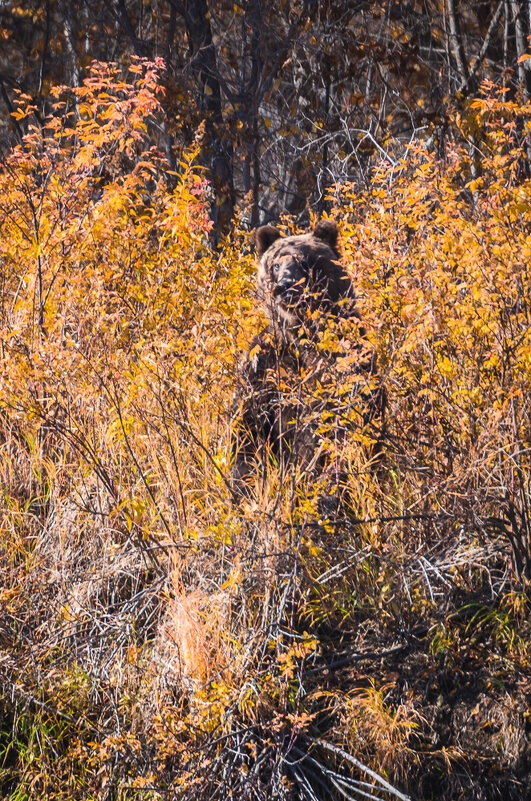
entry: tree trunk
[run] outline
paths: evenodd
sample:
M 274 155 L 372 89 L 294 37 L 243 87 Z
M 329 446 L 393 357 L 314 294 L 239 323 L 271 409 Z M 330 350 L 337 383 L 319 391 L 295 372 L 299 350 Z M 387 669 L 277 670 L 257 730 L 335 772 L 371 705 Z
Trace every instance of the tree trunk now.
M 463 42 L 460 30 L 456 0 L 447 0 L 447 10 L 449 26 L 449 34 L 451 50 L 453 55 L 459 76 L 459 85 L 464 85 L 468 84 L 469 78 L 468 66 L 464 50 Z
M 211 213 L 216 238 L 227 229 L 233 214 L 234 204 L 232 153 L 232 143 L 224 130 L 224 123 L 222 109 L 220 80 L 215 47 L 213 40 L 208 6 L 206 0 L 184 0 L 182 6 L 191 59 L 191 66 L 199 92 L 201 109 L 205 112 L 206 122 L 206 138 L 204 144 L 204 154 L 211 176 L 214 192 L 214 198 Z
M 527 53 L 527 21 L 524 9 L 524 3 L 519 0 L 511 0 L 511 8 L 515 32 L 516 52 L 518 60 Z M 526 103 L 531 96 L 531 76 L 528 67 L 528 61 L 518 62 L 518 75 Z M 526 6 L 530 3 L 525 3 Z

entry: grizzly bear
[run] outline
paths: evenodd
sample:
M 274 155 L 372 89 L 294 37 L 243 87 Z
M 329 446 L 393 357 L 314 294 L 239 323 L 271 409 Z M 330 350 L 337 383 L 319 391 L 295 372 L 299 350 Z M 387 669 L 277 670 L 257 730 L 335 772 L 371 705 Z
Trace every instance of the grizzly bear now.
M 345 431 L 364 424 L 374 416 L 381 401 L 372 396 L 360 406 L 359 400 L 362 394 L 374 395 L 367 379 L 374 369 L 374 359 L 366 345 L 352 281 L 339 260 L 337 224 L 330 220 L 322 220 L 308 235 L 284 236 L 273 226 L 262 226 L 256 231 L 255 242 L 259 257 L 257 276 L 258 295 L 268 315 L 269 324 L 251 343 L 241 371 L 240 407 L 234 448 L 233 485 L 236 491 L 245 489 L 246 481 L 255 470 L 256 463 L 268 453 L 284 466 L 297 466 L 304 472 L 323 469 L 332 451 L 331 440 L 343 439 Z

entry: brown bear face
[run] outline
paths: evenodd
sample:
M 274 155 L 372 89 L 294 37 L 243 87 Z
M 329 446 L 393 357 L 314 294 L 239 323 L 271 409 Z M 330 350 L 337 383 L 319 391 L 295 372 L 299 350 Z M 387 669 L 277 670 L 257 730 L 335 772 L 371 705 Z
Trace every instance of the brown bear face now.
M 308 316 L 309 312 L 320 310 L 341 314 L 349 299 L 354 303 L 354 294 L 350 279 L 338 260 L 337 240 L 338 234 L 337 225 L 328 219 L 317 224 L 313 233 L 296 236 L 282 237 L 279 231 L 271 226 L 263 226 L 256 231 L 256 244 L 260 258 L 258 268 L 258 292 L 267 309 L 271 322 L 280 324 L 282 330 L 293 333 Z

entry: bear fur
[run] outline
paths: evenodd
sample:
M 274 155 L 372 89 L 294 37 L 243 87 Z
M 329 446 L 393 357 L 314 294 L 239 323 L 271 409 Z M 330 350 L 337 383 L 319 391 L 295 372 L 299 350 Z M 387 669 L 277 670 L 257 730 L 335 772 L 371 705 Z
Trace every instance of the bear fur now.
M 283 465 L 296 465 L 304 472 L 324 467 L 325 438 L 322 422 L 324 418 L 341 420 L 344 432 L 348 414 L 344 406 L 352 408 L 351 395 L 360 395 L 362 383 L 367 387 L 367 377 L 374 369 L 374 356 L 367 350 L 352 281 L 339 260 L 337 224 L 330 220 L 323 220 L 308 234 L 284 237 L 274 226 L 262 226 L 256 231 L 255 242 L 259 258 L 257 274 L 258 296 L 269 318 L 269 325 L 253 339 L 241 370 L 240 409 L 234 448 L 233 485 L 236 490 L 245 488 L 245 481 L 256 471 L 256 465 L 268 452 Z M 346 392 L 335 391 L 342 382 L 338 377 L 336 368 L 346 352 L 349 356 L 349 364 L 354 363 L 355 380 L 350 379 Z M 323 335 L 330 325 L 336 326 L 335 348 L 327 347 Z M 370 401 L 357 425 L 365 424 Z M 337 342 L 342 342 L 346 350 L 337 347 Z

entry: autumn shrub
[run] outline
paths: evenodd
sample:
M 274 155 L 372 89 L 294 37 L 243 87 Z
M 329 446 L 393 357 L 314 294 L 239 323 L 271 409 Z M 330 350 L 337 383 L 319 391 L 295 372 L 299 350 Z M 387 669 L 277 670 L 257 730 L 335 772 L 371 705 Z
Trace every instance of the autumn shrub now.
M 133 62 L 126 77 L 115 65 L 94 64 L 82 87 L 56 90 L 51 114 L 39 121 L 29 98 L 20 96 L 17 116 L 25 138 L 4 157 L 0 173 L 0 358 L 0 434 L 2 657 L 1 793 L 9 798 L 163 798 L 307 798 L 406 797 L 394 784 L 414 794 L 419 782 L 443 781 L 447 798 L 461 797 L 477 782 L 514 792 L 504 777 L 521 764 L 524 721 L 520 678 L 526 670 L 526 583 L 529 579 L 529 196 L 526 149 L 529 109 L 506 101 L 492 87 L 459 117 L 442 155 L 423 142 L 409 147 L 400 163 L 382 162 L 364 193 L 347 184 L 331 191 L 332 214 L 341 226 L 343 259 L 357 286 L 369 348 L 378 356 L 370 387 L 386 391 L 386 424 L 379 443 L 356 386 L 356 354 L 346 331 L 327 328 L 320 343 L 324 357 L 339 346 L 331 383 L 319 386 L 320 434 L 334 461 L 336 481 L 278 463 L 264 451 L 243 497 L 231 487 L 231 428 L 238 414 L 242 353 L 265 320 L 254 299 L 254 257 L 241 224 L 215 249 L 205 208 L 210 188 L 196 160 L 202 133 L 173 172 L 155 142 L 161 115 L 161 63 Z M 510 734 L 513 750 L 500 757 L 486 719 L 484 743 L 455 744 L 437 716 L 487 715 L 488 702 Z M 484 669 L 481 703 L 459 694 L 459 681 Z M 498 704 L 493 676 L 514 688 L 510 715 Z
M 484 95 L 472 103 L 457 121 L 466 136 L 447 143 L 443 160 L 422 145 L 411 146 L 401 163 L 383 165 L 374 177 L 369 195 L 361 197 L 347 187 L 341 188 L 338 212 L 344 220 L 346 255 L 356 266 L 358 282 L 363 286 L 366 315 L 373 321 L 372 334 L 388 396 L 388 454 L 394 482 L 400 489 L 400 504 L 409 510 L 458 517 L 466 525 L 484 532 L 504 518 L 513 543 L 513 567 L 523 580 L 529 580 L 529 535 L 527 527 L 529 454 L 529 192 L 526 145 L 529 127 L 527 108 L 502 100 L 503 94 L 486 85 Z M 471 146 L 469 130 L 477 132 Z
M 159 482 L 176 467 L 178 441 L 169 449 L 153 447 L 158 438 L 165 442 L 173 416 L 179 417 L 179 440 L 195 453 L 186 468 L 185 485 L 194 472 L 204 475 L 204 462 L 215 467 L 218 441 L 204 441 L 204 420 L 215 418 L 232 390 L 231 373 L 242 333 L 235 321 L 249 307 L 249 260 L 239 255 L 231 262 L 213 259 L 207 245 L 209 226 L 204 203 L 206 185 L 193 164 L 195 151 L 183 154 L 179 174 L 171 175 L 161 154 L 150 144 L 149 127 L 156 124 L 161 89 L 155 65 L 131 66 L 131 84 L 119 78 L 118 67 L 96 65 L 82 87 L 68 94 L 58 89 L 53 112 L 41 127 L 31 123 L 32 107 L 24 97 L 17 118 L 28 121 L 28 135 L 5 159 L 2 174 L 2 258 L 4 267 L 2 303 L 3 409 L 10 436 L 28 440 L 42 474 L 38 481 L 46 483 L 47 466 L 56 470 L 60 462 L 66 477 L 72 457 L 85 471 L 86 492 L 96 491 L 92 485 L 99 482 L 128 534 L 141 539 L 152 535 L 143 514 L 156 515 L 155 528 L 170 538 L 175 534 L 157 500 Z M 120 470 L 123 458 L 135 465 L 134 476 Z M 181 511 L 170 519 L 182 520 L 182 498 L 173 501 Z M 194 485 L 201 497 L 201 478 Z
M 40 121 L 29 98 L 20 95 L 17 119 L 26 130 L 23 140 L 5 156 L 0 173 L 1 329 L 0 425 L 2 516 L 3 597 L 7 638 L 29 637 L 29 650 L 17 646 L 6 664 L 6 687 L 21 681 L 19 702 L 38 711 L 42 703 L 54 725 L 61 726 L 60 686 L 53 678 L 55 659 L 89 673 L 94 693 L 116 692 L 117 664 L 134 665 L 144 643 L 155 636 L 171 553 L 194 551 L 201 537 L 214 547 L 230 542 L 232 522 L 227 519 L 227 424 L 220 411 L 230 409 L 235 359 L 243 345 L 242 328 L 250 311 L 251 263 L 240 241 L 217 260 L 208 246 L 207 185 L 194 162 L 198 147 L 183 153 L 176 174 L 151 141 L 161 117 L 160 63 L 133 62 L 126 77 L 117 66 L 94 64 L 81 88 L 56 90 L 50 116 Z M 50 767 L 39 777 L 49 797 L 70 797 L 71 785 L 56 780 Z M 92 719 L 78 726 L 81 739 L 95 729 L 98 704 L 71 714 Z M 38 762 L 13 745 L 30 785 Z M 43 667 L 27 671 L 29 655 Z

